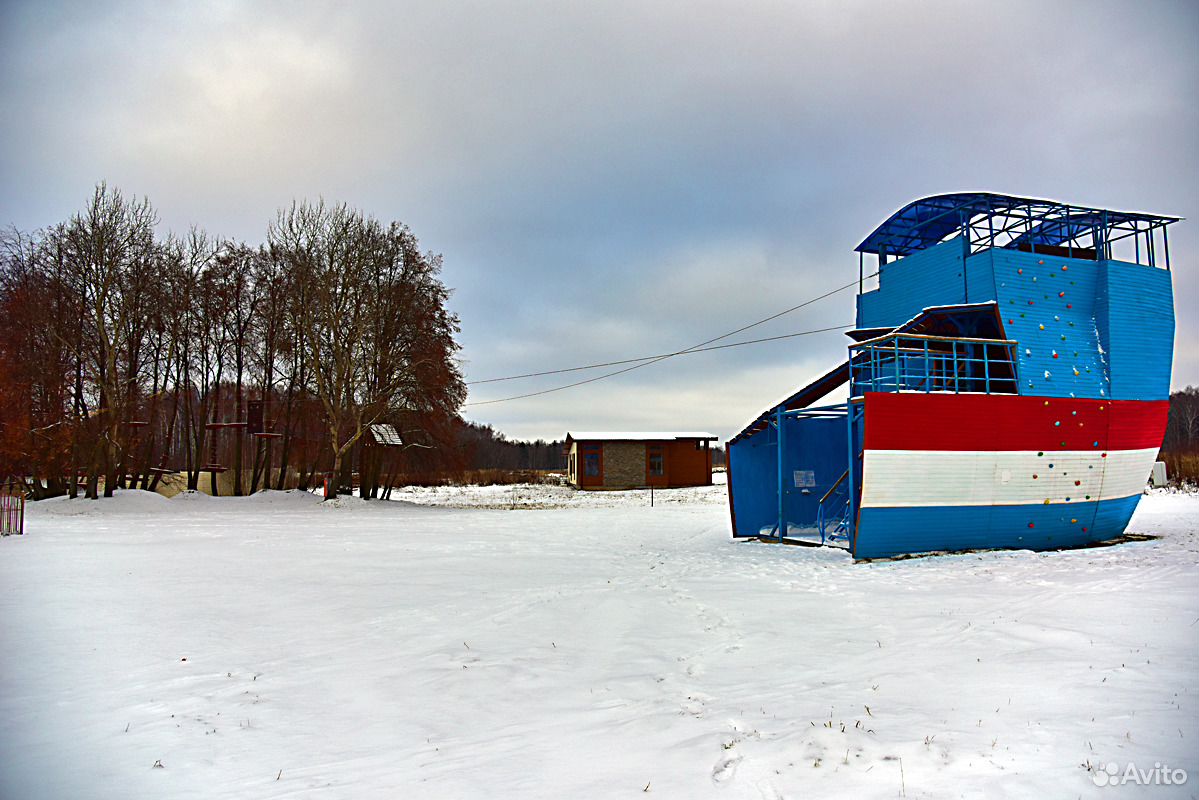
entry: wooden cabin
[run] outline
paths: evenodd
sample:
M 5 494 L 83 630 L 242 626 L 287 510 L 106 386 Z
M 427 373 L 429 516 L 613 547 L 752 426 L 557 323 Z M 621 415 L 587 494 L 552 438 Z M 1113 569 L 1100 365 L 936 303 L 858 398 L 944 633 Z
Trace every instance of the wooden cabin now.
M 568 432 L 565 441 L 569 482 L 577 488 L 588 489 L 674 488 L 712 485 L 712 444 L 718 437 L 705 432 Z

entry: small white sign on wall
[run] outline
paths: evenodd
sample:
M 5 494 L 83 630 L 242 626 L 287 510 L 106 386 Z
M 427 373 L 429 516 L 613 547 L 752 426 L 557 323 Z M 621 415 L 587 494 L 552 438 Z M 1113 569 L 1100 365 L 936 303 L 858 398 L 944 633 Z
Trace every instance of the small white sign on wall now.
M 814 470 L 795 470 L 793 475 L 794 481 L 795 488 L 807 488 L 815 486 L 815 475 Z

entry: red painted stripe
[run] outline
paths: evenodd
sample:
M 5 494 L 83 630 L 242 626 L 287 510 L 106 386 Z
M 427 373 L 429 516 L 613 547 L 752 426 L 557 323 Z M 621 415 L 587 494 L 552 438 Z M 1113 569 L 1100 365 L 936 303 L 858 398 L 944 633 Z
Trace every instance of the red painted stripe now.
M 1007 395 L 967 395 L 868 393 L 865 398 L 865 448 L 885 450 L 1029 450 L 1046 451 L 1077 450 L 1120 450 L 1159 447 L 1164 437 L 1169 401 L 1118 401 Z

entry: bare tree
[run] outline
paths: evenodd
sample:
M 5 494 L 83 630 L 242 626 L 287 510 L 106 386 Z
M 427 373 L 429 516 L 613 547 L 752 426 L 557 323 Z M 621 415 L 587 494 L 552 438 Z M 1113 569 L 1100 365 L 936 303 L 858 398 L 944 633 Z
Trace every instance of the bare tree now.
M 294 318 L 316 396 L 323 407 L 338 490 L 349 490 L 347 457 L 372 423 L 412 408 L 456 409 L 464 394 L 460 375 L 452 359 L 457 320 L 444 309 L 448 293 L 438 278 L 439 260 L 421 253 L 411 232 L 397 224 L 386 226 L 343 205 L 297 204 L 282 212 L 267 234 L 272 248 L 287 261 L 296 302 Z
M 144 285 L 153 259 L 155 214 L 147 199 L 126 201 L 121 193 L 100 183 L 86 209 L 73 217 L 63 230 L 66 276 L 81 302 L 82 318 L 82 377 L 91 391 L 98 436 L 90 458 L 87 495 L 96 498 L 99 473 L 105 474 L 105 495 L 110 497 L 117 484 L 119 469 L 127 442 L 125 423 L 135 401 L 141 363 L 137 356 L 142 332 L 140 314 L 144 309 Z

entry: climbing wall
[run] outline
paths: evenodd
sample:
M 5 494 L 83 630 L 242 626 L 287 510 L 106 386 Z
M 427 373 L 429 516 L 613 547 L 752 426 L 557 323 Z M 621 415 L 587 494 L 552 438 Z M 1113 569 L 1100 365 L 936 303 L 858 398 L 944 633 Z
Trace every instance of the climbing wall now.
M 1061 398 L 1111 398 L 1112 379 L 1100 327 L 1099 290 L 1104 272 L 1102 262 L 1046 256 L 1015 251 L 993 249 L 973 258 L 990 258 L 993 267 L 996 294 L 1008 338 L 1018 340 L 1018 367 L 1021 394 Z

